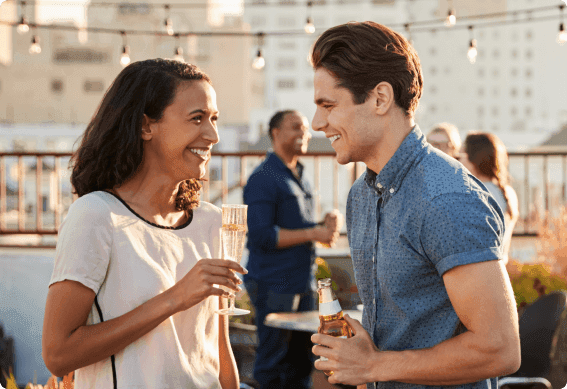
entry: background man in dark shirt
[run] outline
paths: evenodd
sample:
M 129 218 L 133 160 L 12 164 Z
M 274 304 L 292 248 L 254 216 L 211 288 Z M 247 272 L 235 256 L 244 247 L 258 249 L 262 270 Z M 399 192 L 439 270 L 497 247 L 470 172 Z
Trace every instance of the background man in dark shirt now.
M 266 315 L 272 312 L 314 310 L 314 305 L 311 285 L 313 285 L 314 241 L 332 245 L 337 240 L 341 217 L 335 212 L 327 214 L 323 222 L 314 222 L 312 193 L 310 186 L 303 176 L 303 167 L 297 157 L 307 152 L 308 142 L 311 137 L 307 119 L 297 111 L 278 111 L 269 122 L 269 131 L 273 144 L 273 152 L 269 152 L 261 165 L 257 167 L 250 177 L 244 190 L 244 203 L 248 205 L 248 248 L 250 253 L 247 265 L 248 273 L 244 279 L 246 289 L 255 308 L 259 342 L 256 355 L 254 377 L 260 384 L 261 389 L 296 388 L 310 388 L 310 375 L 313 365 L 309 334 L 284 330 L 268 327 L 263 324 Z

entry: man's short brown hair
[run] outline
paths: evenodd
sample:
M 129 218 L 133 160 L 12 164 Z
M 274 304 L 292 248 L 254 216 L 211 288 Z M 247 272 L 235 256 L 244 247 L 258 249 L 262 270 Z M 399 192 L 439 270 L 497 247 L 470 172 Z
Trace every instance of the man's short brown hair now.
M 325 31 L 315 43 L 311 53 L 311 62 L 314 70 L 323 67 L 338 79 L 338 86 L 346 88 L 352 93 L 355 104 L 362 104 L 367 98 L 370 91 L 381 82 L 386 81 L 392 86 L 396 103 L 408 116 L 413 117 L 422 93 L 423 85 L 423 80 L 419 58 L 415 50 L 404 37 L 387 27 L 370 21 L 365 22 L 351 22 L 333 27 Z

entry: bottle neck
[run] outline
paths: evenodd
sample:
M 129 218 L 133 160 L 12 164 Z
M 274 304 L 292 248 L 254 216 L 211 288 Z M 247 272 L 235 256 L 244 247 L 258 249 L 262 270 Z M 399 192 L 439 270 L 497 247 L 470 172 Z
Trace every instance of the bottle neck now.
M 335 314 L 329 315 L 320 315 L 320 321 L 327 322 L 344 319 L 343 318 L 343 312 L 341 309 L 341 311 Z
M 336 300 L 336 298 L 331 287 L 323 287 L 325 288 L 320 288 L 318 292 L 319 296 L 319 303 L 321 304 L 326 303 L 330 303 L 335 300 Z
M 325 287 L 320 289 L 319 290 L 319 316 L 323 317 L 324 316 L 335 316 L 340 314 L 342 318 L 342 309 L 338 300 L 330 287 Z

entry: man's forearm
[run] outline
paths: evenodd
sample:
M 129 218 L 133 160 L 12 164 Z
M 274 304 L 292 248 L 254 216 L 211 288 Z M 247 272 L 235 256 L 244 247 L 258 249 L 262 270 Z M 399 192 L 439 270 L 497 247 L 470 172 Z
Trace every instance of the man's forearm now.
M 313 228 L 299 229 L 286 229 L 280 228 L 278 233 L 276 248 L 282 248 L 291 247 L 313 241 L 314 237 Z
M 501 339 L 479 336 L 469 331 L 445 341 L 429 349 L 376 352 L 373 357 L 373 363 L 369 382 L 378 381 L 395 381 L 413 384 L 430 385 L 457 385 L 474 382 L 515 372 L 518 368 L 514 354 L 516 351 L 506 339 Z

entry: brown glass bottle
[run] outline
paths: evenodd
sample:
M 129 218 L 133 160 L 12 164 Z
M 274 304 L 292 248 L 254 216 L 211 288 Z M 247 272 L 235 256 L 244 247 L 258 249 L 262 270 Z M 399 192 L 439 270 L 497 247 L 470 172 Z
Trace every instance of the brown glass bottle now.
M 353 334 L 351 327 L 344 318 L 342 309 L 338 300 L 335 296 L 331 287 L 332 282 L 330 278 L 326 278 L 318 281 L 319 309 L 319 316 L 320 324 L 318 330 L 319 333 L 336 337 L 346 338 L 350 338 Z M 325 374 L 329 376 L 334 373 L 331 371 L 324 371 Z M 321 360 L 326 360 L 327 359 L 321 356 Z

